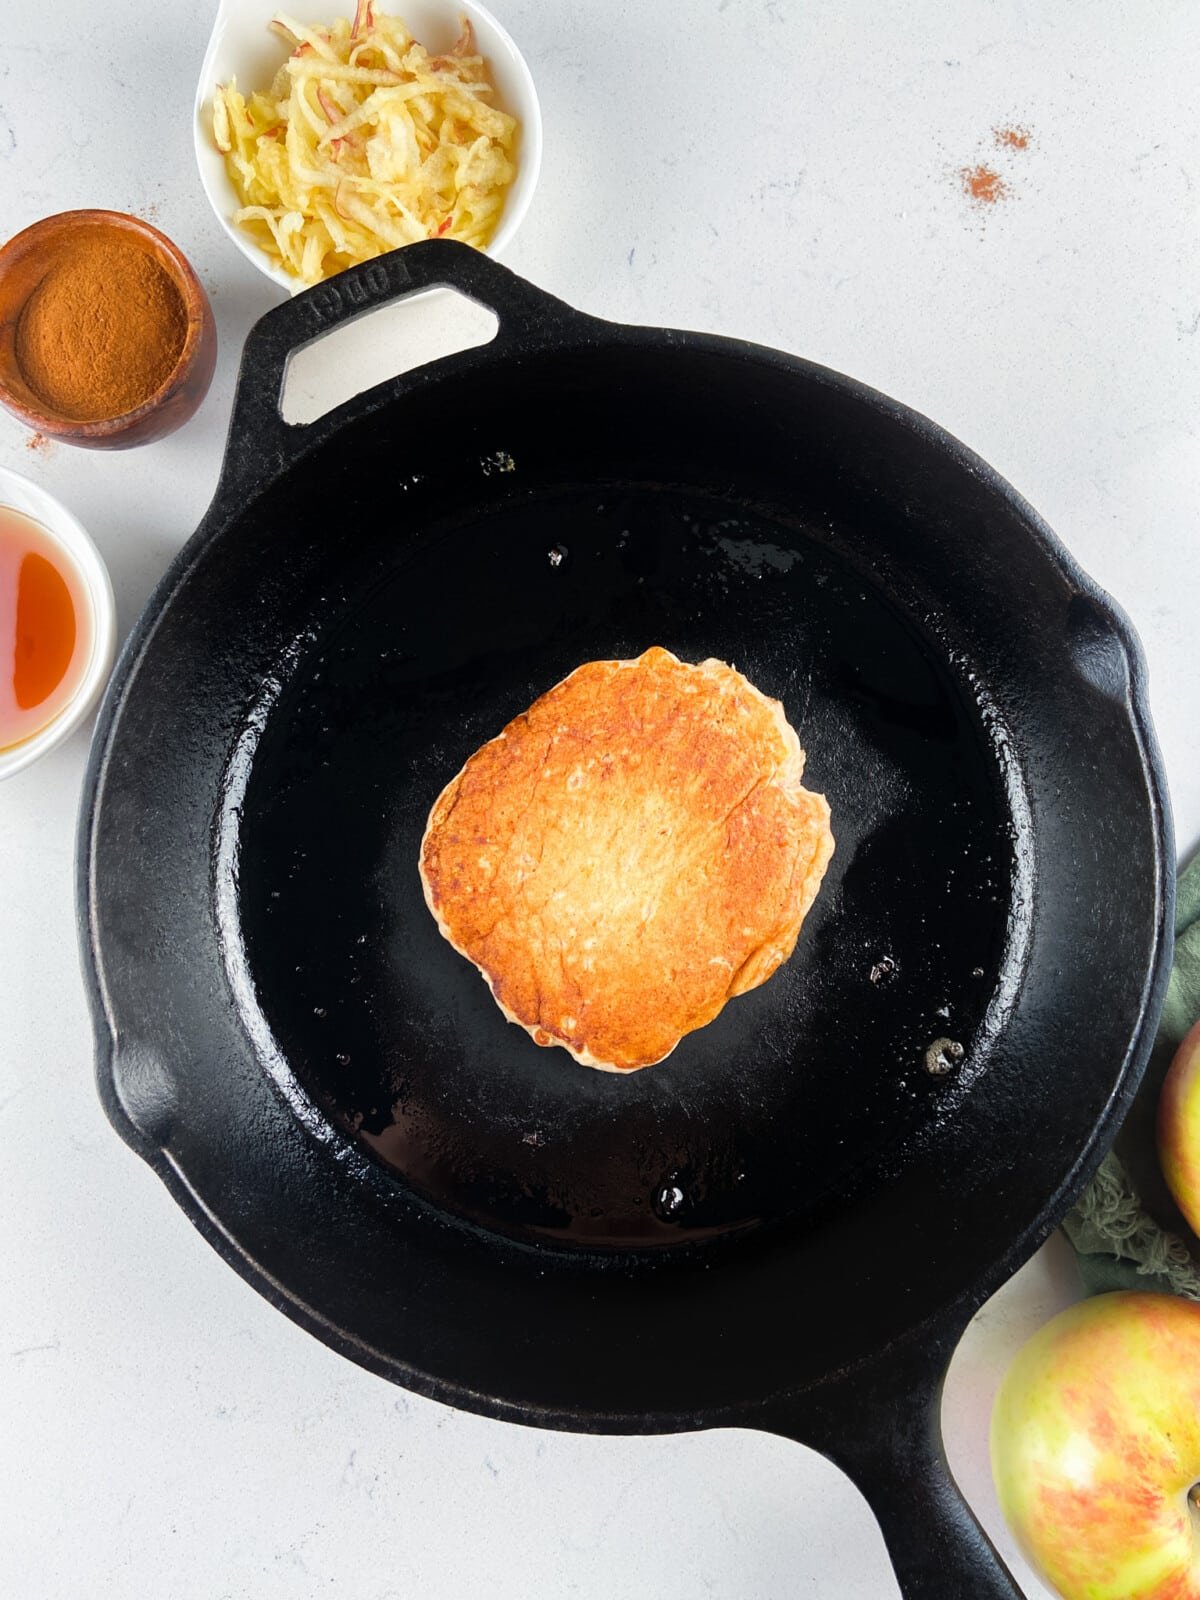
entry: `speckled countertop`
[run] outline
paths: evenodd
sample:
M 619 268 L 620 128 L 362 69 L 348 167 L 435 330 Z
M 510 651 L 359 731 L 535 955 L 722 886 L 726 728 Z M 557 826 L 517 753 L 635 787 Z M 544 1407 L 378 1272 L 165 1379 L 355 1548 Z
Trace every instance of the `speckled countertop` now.
M 1200 16 L 1191 0 L 1091 0 L 1084 29 L 1074 9 L 1010 0 L 711 0 L 645 5 L 626 0 L 495 0 L 495 8 L 529 57 L 542 96 L 546 142 L 542 185 L 507 262 L 564 299 L 616 319 L 711 329 L 783 347 L 853 374 L 936 418 L 1008 476 L 1130 613 L 1143 637 L 1182 849 L 1200 833 Z M 104 1121 L 92 1088 L 89 1032 L 74 947 L 72 829 L 87 740 L 83 734 L 0 790 L 0 1593 L 15 1600 L 281 1600 L 320 1595 L 356 1600 L 529 1600 L 533 1596 L 876 1600 L 897 1593 L 875 1523 L 852 1485 L 813 1452 L 740 1431 L 635 1441 L 546 1435 L 451 1412 L 361 1372 L 303 1334 L 226 1269 Z M 0 461 L 42 482 L 83 519 L 110 564 L 124 632 L 206 506 L 216 480 L 240 345 L 277 293 L 226 241 L 202 198 L 190 151 L 190 97 L 212 17 L 182 0 L 65 0 L 38 9 L 3 0 L 0 63 L 0 225 L 7 234 L 49 212 L 89 204 L 132 210 L 159 224 L 190 256 L 211 292 L 223 344 L 215 387 L 197 419 L 167 441 L 114 457 L 41 445 L 0 415 Z M 1014 1553 L 991 1494 L 985 1453 L 989 1402 L 1005 1362 L 1029 1333 L 1077 1291 L 1069 1251 L 1056 1239 L 979 1314 L 953 1363 L 943 1413 L 953 1469 L 1032 1598 L 1045 1594 Z M 390 369 L 389 310 L 373 335 L 305 364 L 306 404 Z

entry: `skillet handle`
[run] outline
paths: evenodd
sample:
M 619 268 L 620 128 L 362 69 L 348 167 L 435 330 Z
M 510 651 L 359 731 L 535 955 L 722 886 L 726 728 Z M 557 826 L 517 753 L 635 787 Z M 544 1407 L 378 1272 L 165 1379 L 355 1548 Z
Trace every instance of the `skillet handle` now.
M 862 1491 L 878 1520 L 904 1600 L 1023 1600 L 1023 1595 L 954 1482 L 946 1461 L 939 1420 L 941 1395 L 951 1350 L 939 1339 L 931 1354 L 910 1343 L 842 1373 L 791 1401 L 776 1405 L 758 1425 L 813 1446 L 844 1470 Z
M 285 302 L 260 318 L 247 337 L 238 376 L 219 494 L 240 496 L 289 465 L 348 408 L 342 405 L 311 423 L 289 425 L 280 414 L 280 401 L 289 362 L 295 352 L 334 329 L 387 304 L 435 286 L 451 287 L 494 312 L 500 326 L 487 349 L 499 355 L 552 338 L 564 325 L 592 320 L 470 247 L 448 239 L 417 242 L 349 269 Z M 431 368 L 425 365 L 388 381 L 382 388 L 417 380 Z M 346 403 L 352 407 L 360 403 L 361 395 Z

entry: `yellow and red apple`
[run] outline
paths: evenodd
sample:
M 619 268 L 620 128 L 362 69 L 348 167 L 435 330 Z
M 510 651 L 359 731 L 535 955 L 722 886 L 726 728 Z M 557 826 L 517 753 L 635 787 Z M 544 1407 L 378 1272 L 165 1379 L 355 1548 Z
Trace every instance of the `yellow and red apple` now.
M 1190 1494 L 1200 1478 L 1200 1305 L 1160 1293 L 1120 1292 L 1089 1299 L 1061 1313 L 1024 1345 L 1004 1378 L 992 1417 L 992 1468 L 1002 1510 L 1032 1565 L 1067 1600 L 1200 1600 L 1200 1518 Z
M 1170 1191 L 1193 1232 L 1200 1234 L 1200 1025 L 1199 1021 L 1185 1037 L 1175 1054 L 1163 1085 L 1158 1110 L 1158 1140 L 1160 1164 Z

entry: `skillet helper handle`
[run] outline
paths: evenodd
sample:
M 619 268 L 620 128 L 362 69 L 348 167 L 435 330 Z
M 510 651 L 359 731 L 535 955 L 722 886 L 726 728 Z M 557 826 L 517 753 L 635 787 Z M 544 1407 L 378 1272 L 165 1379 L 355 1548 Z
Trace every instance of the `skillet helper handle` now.
M 539 343 L 569 322 L 587 322 L 586 316 L 539 289 L 474 248 L 451 240 L 428 240 L 406 246 L 349 269 L 300 294 L 262 316 L 247 336 L 237 381 L 220 492 L 239 496 L 292 463 L 324 430 L 328 418 L 345 417 L 345 405 L 308 424 L 289 424 L 282 419 L 280 403 L 289 361 L 295 352 L 336 328 L 396 300 L 439 286 L 453 289 L 491 310 L 498 317 L 498 331 L 488 348 L 498 355 Z M 386 388 L 416 380 L 429 367 L 418 367 L 377 387 Z M 347 404 L 352 407 L 361 402 L 361 395 Z
M 840 1374 L 799 1398 L 789 1416 L 789 1407 L 777 1408 L 766 1425 L 819 1450 L 847 1473 L 863 1493 L 877 1518 L 904 1600 L 1025 1600 L 1022 1593 L 953 1480 L 946 1460 L 939 1420 L 941 1394 L 950 1351 L 940 1346 L 932 1360 L 918 1349 L 892 1347 L 885 1356 Z

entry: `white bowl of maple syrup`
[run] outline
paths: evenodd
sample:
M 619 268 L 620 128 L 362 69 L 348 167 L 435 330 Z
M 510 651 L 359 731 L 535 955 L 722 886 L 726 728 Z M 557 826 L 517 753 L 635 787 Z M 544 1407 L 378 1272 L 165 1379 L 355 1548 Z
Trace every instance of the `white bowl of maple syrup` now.
M 90 714 L 111 672 L 116 642 L 115 604 L 107 569 L 93 542 L 74 516 L 40 486 L 0 465 L 0 779 L 12 776 L 64 741 Z

